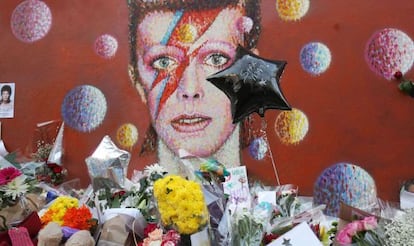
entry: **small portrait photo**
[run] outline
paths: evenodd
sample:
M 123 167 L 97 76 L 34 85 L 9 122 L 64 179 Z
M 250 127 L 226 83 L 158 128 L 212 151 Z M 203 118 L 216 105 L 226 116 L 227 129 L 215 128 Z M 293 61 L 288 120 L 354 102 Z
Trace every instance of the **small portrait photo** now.
M 0 89 L 1 93 L 0 102 L 0 118 L 13 118 L 14 116 L 14 108 L 15 88 L 15 83 L 0 82 Z

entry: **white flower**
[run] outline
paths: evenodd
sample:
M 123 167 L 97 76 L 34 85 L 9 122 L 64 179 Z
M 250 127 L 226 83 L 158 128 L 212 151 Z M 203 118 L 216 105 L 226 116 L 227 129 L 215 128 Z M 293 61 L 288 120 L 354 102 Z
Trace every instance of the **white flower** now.
M 26 177 L 23 175 L 17 177 L 5 185 L 1 187 L 1 190 L 5 192 L 4 195 L 7 196 L 11 197 L 14 200 L 19 197 L 23 195 L 28 192 L 29 186 L 29 185 L 25 183 L 25 181 Z
M 149 177 L 153 174 L 158 174 L 162 175 L 167 172 L 166 169 L 158 164 L 154 164 L 152 165 L 146 166 L 144 169 L 144 176 L 145 174 L 148 178 Z
M 139 197 L 135 196 L 129 196 L 121 203 L 120 207 L 122 208 L 126 208 L 135 207 L 139 204 L 137 204 L 139 200 Z
M 405 215 L 398 218 L 389 223 L 385 227 L 386 245 L 393 246 L 406 245 L 404 246 L 410 245 L 414 245 L 414 209 L 407 210 Z M 406 244 L 409 242 L 411 244 Z

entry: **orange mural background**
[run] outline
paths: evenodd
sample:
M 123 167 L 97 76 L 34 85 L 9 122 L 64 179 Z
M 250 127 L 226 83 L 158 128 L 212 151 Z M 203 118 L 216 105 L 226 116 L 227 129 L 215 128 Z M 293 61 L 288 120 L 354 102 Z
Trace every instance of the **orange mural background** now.
M 398 90 L 397 82 L 384 79 L 371 71 L 364 59 L 364 49 L 368 40 L 376 31 L 390 27 L 404 31 L 409 37 L 414 38 L 413 18 L 414 6 L 411 0 L 385 1 L 371 0 L 330 1 L 312 0 L 307 14 L 298 21 L 283 21 L 275 10 L 275 0 L 262 0 L 262 32 L 258 47 L 261 56 L 269 59 L 286 60 L 288 64 L 281 79 L 281 86 L 290 104 L 304 112 L 309 119 L 309 130 L 304 140 L 295 145 L 283 145 L 274 131 L 274 122 L 280 111 L 266 110 L 267 133 L 281 182 L 297 184 L 302 195 L 312 195 L 314 181 L 324 169 L 339 162 L 346 162 L 358 165 L 368 171 L 376 181 L 379 197 L 383 199 L 397 201 L 400 187 L 403 181 L 414 177 L 413 157 L 414 131 L 414 99 Z M 128 78 L 127 67 L 129 57 L 128 50 L 128 10 L 125 1 L 78 0 L 64 1 L 44 0 L 52 11 L 53 21 L 49 33 L 41 40 L 30 44 L 19 41 L 11 33 L 10 20 L 12 12 L 21 1 L 11 0 L 1 0 L 0 5 L 0 82 L 12 82 L 16 84 L 15 101 L 15 118 L 2 120 L 2 138 L 8 150 L 24 152 L 32 140 L 34 130 L 37 123 L 61 118 L 61 104 L 67 92 L 79 85 L 92 85 L 100 89 L 106 98 L 108 107 L 105 119 L 99 127 L 88 133 L 83 133 L 66 126 L 64 134 L 64 165 L 69 171 L 69 179 L 79 177 L 84 187 L 90 182 L 86 169 L 85 158 L 91 155 L 104 136 L 108 135 L 115 141 L 117 129 L 123 124 L 130 123 L 138 128 L 139 136 L 137 144 L 128 150 L 131 154 L 130 171 L 141 168 L 156 161 L 156 156 L 138 156 L 149 121 L 148 112 Z M 332 61 L 327 71 L 319 76 L 310 75 L 302 69 L 299 58 L 300 49 L 306 44 L 314 41 L 322 42 L 328 46 L 332 54 Z M 245 149 L 243 156 L 249 175 L 260 179 L 269 184 L 276 184 L 270 158 L 259 161 L 253 159 Z M 110 34 L 116 38 L 119 45 L 116 55 L 111 59 L 103 59 L 94 52 L 93 45 L 96 38 L 103 34 Z M 260 116 L 254 115 L 256 129 L 260 128 Z M 414 72 L 411 68 L 405 76 L 414 79 Z

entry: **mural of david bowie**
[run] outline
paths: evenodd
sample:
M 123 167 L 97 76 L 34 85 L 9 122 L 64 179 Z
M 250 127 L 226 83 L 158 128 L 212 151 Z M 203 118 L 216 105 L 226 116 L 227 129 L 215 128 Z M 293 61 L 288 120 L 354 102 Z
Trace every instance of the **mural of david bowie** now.
M 241 166 L 241 149 L 249 144 L 251 135 L 249 129 L 249 117 L 242 123 L 232 124 L 230 101 L 225 94 L 206 79 L 210 75 L 226 68 L 234 62 L 237 46 L 240 45 L 257 53 L 256 47 L 260 31 L 260 0 L 174 0 L 170 1 L 144 0 L 127 0 L 129 11 L 129 32 L 130 54 L 129 75 L 136 89 L 149 110 L 151 122 L 140 154 L 157 151 L 158 163 L 170 173 L 183 174 L 183 165 L 179 158 L 179 149 L 184 150 L 196 156 L 206 158 L 214 158 L 227 167 Z M 198 169 L 199 160 L 195 158 L 193 162 L 194 168 Z

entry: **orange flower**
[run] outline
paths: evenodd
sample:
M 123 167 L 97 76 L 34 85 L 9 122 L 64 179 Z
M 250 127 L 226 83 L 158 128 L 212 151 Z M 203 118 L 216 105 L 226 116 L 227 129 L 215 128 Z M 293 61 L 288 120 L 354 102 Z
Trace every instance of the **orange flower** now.
M 55 211 L 49 210 L 42 216 L 41 215 L 41 219 L 42 225 L 46 225 L 50 222 L 53 221 L 53 217 L 52 219 L 54 212 Z
M 66 212 L 63 218 L 63 226 L 66 226 L 82 230 L 89 230 L 92 225 L 91 221 L 92 217 L 92 215 L 89 209 L 89 208 L 84 205 L 82 207 L 78 208 L 69 208 Z

